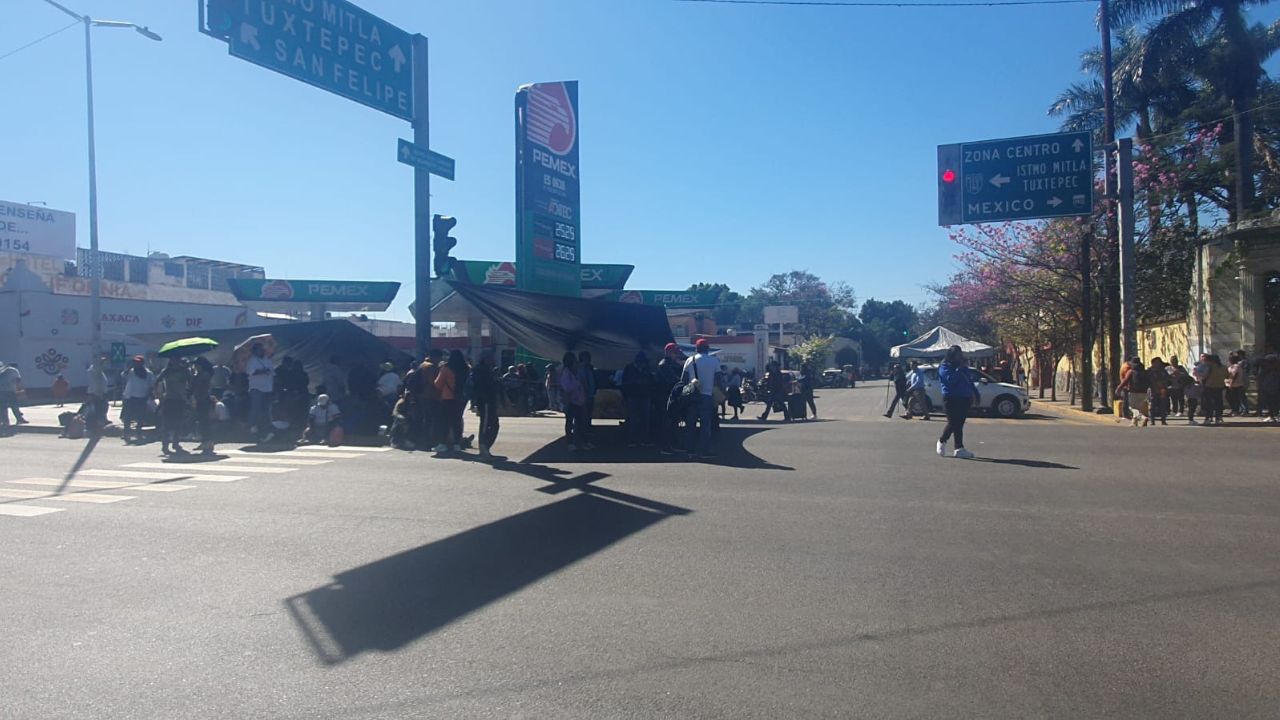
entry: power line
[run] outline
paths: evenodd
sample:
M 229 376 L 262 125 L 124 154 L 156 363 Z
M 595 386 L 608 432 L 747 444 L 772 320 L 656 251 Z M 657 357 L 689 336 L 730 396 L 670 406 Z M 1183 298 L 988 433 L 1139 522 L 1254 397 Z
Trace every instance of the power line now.
M 24 45 L 8 52 L 0 56 L 0 60 L 3 60 L 65 31 L 77 25 L 82 24 L 78 21 L 75 21 L 63 27 L 51 32 Z
M 986 1 L 964 0 L 956 2 L 876 2 L 861 0 L 842 1 L 838 0 L 675 0 L 679 2 L 748 5 L 790 6 L 845 7 L 881 7 L 904 8 L 919 7 L 926 8 L 979 7 L 1085 4 L 1096 4 L 1096 0 L 990 0 Z

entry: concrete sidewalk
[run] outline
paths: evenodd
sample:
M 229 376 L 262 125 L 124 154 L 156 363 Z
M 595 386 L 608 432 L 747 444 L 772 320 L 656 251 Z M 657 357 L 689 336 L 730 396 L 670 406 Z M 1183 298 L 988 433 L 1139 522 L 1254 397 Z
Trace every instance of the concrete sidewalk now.
M 1117 420 L 1116 416 L 1110 413 L 1101 414 L 1083 411 L 1078 406 L 1062 400 L 1057 401 L 1033 399 L 1030 412 L 1037 413 L 1068 419 L 1082 420 L 1109 425 L 1126 425 L 1131 421 L 1126 418 Z M 1280 427 L 1254 415 L 1244 416 L 1236 416 L 1224 415 L 1224 427 Z M 1170 415 L 1167 422 L 1171 425 L 1188 425 L 1187 417 L 1181 415 Z M 1196 424 L 1202 423 L 1204 419 L 1197 414 Z
M 29 424 L 10 426 L 9 430 L 19 433 L 59 434 L 63 431 L 57 417 L 64 412 L 74 412 L 82 405 L 81 401 L 69 402 L 60 407 L 56 403 L 24 405 L 19 409 Z M 119 436 L 121 428 L 117 422 L 120 410 L 120 403 L 111 403 L 108 413 L 108 419 L 112 422 L 104 430 L 104 436 Z

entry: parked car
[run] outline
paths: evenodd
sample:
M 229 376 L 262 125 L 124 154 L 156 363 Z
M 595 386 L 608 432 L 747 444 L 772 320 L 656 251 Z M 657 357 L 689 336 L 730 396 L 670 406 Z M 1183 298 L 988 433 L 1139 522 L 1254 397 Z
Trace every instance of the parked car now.
M 978 390 L 980 401 L 972 409 L 993 416 L 1008 418 L 1018 417 L 1030 409 L 1030 399 L 1028 393 L 1017 385 L 1001 382 L 973 368 L 965 368 Z M 941 386 L 936 365 L 921 365 L 917 371 L 924 374 L 926 396 L 930 404 L 930 412 L 941 413 L 943 408 Z M 912 408 L 916 411 L 924 410 L 919 408 Z

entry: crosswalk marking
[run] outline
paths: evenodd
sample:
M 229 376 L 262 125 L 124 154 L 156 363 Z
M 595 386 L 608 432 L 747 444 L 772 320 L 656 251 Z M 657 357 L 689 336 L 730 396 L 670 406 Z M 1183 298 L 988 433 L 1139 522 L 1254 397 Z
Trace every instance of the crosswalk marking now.
M 133 470 L 89 469 L 78 471 L 77 476 L 109 477 L 153 483 L 179 480 L 203 482 L 231 482 L 246 479 L 246 476 L 228 476 L 212 474 L 203 474 L 179 472 L 153 472 Z M 142 484 L 134 481 L 131 485 Z
M 385 447 L 342 446 L 332 447 L 324 445 L 301 445 L 296 449 L 300 451 L 317 451 L 326 453 L 333 452 L 356 452 L 360 453 L 377 452 L 388 452 L 393 448 Z
M 31 485 L 62 487 L 60 486 L 100 489 L 118 489 L 127 488 L 133 491 L 160 492 L 173 492 L 192 489 L 196 486 L 186 485 L 177 485 L 172 483 L 154 484 L 141 484 L 134 482 L 79 480 L 74 480 L 69 483 L 61 479 L 53 478 L 24 478 L 7 481 L 11 483 Z M 93 471 L 80 471 L 82 475 Z
M 133 496 L 115 495 L 110 494 L 78 492 L 67 494 L 55 494 L 47 491 L 0 488 L 0 497 L 4 497 L 20 499 L 43 499 L 73 502 L 81 502 L 95 504 L 106 504 L 135 499 Z
M 199 463 L 199 469 L 203 471 L 216 472 L 247 472 L 271 474 L 294 472 L 297 468 L 292 467 L 232 465 L 219 463 Z M 138 462 L 122 465 L 128 468 L 155 469 L 167 469 L 173 472 L 174 464 L 159 462 Z M 170 479 L 188 479 L 188 477 L 200 477 L 196 475 L 187 476 L 183 473 L 178 473 Z
M 266 452 L 261 453 L 245 451 L 230 450 L 223 453 L 239 458 L 244 455 L 252 455 L 260 457 L 277 458 L 297 458 L 315 461 L 327 461 L 333 459 L 355 459 L 363 457 L 363 453 L 336 451 L 322 453 L 297 450 Z
M 259 453 L 223 453 L 228 455 L 228 459 L 235 463 L 249 463 L 271 465 L 285 465 L 314 466 L 328 464 L 334 461 L 326 456 L 325 459 L 315 459 L 311 457 L 283 457 L 265 456 Z
M 14 504 L 10 505 L 0 505 L 0 515 L 20 517 L 33 517 L 62 511 L 66 508 L 53 508 L 29 505 L 21 505 Z

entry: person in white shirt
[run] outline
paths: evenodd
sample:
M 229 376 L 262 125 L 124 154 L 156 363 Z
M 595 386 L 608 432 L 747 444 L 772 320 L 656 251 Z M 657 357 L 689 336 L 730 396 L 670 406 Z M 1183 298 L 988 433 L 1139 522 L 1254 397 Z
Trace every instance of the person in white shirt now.
M 389 406 L 394 406 L 402 386 L 401 380 L 399 374 L 395 372 L 395 366 L 392 362 L 387 362 L 382 365 L 383 374 L 379 378 L 377 382 L 378 393 L 385 400 Z
M 136 440 L 140 442 L 144 439 L 143 432 L 143 421 L 147 419 L 151 413 L 148 404 L 155 387 L 155 375 L 145 367 L 145 359 L 141 356 L 135 356 L 132 360 L 131 367 L 125 372 L 122 392 L 122 406 L 120 420 L 123 426 L 122 437 L 126 445 Z M 134 431 L 134 437 L 129 436 L 131 425 Z
M 709 341 L 701 337 L 695 344 L 696 353 L 685 361 L 682 379 L 686 384 L 696 385 L 696 390 L 690 398 L 686 410 L 686 430 L 688 437 L 687 445 L 691 457 L 709 458 L 714 456 L 711 451 L 712 431 L 716 406 L 714 400 L 715 380 L 721 369 L 721 364 L 718 358 L 711 354 Z
M 274 365 L 270 359 L 266 357 L 264 345 L 256 342 L 251 348 L 251 356 L 246 364 L 246 373 L 248 377 L 250 404 L 250 421 L 251 429 L 264 442 L 269 442 L 274 436 L 271 414 L 271 408 L 274 385 Z
M 331 429 L 341 416 L 341 412 L 336 403 L 332 402 L 329 396 L 325 394 L 320 394 L 309 412 L 309 418 L 306 436 L 309 441 L 315 443 L 321 443 L 327 441 Z

